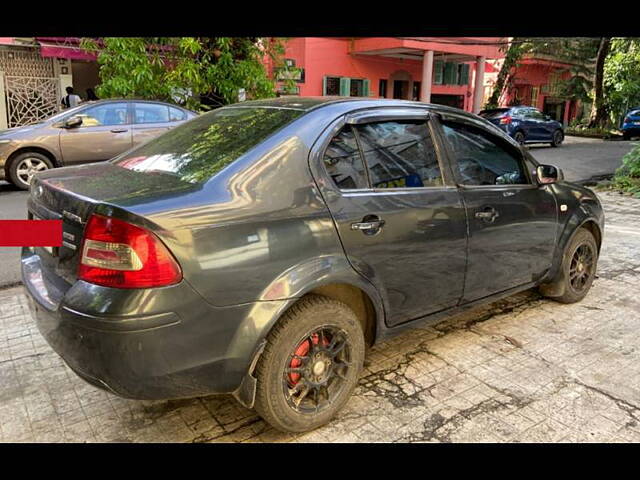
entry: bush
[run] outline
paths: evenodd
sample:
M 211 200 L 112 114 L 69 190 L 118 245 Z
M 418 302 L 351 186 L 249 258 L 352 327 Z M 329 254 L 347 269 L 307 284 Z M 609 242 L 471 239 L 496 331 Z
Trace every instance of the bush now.
M 616 171 L 616 177 L 621 176 L 619 177 L 627 176 L 636 179 L 640 179 L 640 144 L 635 144 L 634 148 L 626 154 L 623 158 L 623 163 L 621 167 Z
M 640 144 L 636 144 L 632 150 L 623 157 L 623 163 L 621 167 L 617 169 L 611 185 L 613 189 L 633 194 L 636 198 L 640 198 Z

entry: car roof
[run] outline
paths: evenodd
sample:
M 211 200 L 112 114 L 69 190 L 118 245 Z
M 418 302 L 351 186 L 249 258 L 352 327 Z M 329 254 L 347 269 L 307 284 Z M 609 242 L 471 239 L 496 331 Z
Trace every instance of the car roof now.
M 108 99 L 103 99 L 91 101 L 85 101 L 79 104 L 83 106 L 88 105 L 97 105 L 105 103 L 123 102 L 150 103 L 161 104 L 166 105 L 188 111 L 193 113 L 197 113 L 179 105 L 160 100 L 153 100 L 137 98 L 110 98 Z
M 248 101 L 228 105 L 222 108 L 240 108 L 253 106 L 257 107 L 272 108 L 293 109 L 307 112 L 327 106 L 340 104 L 345 112 L 362 108 L 415 106 L 420 107 L 427 107 L 434 112 L 451 113 L 477 118 L 477 116 L 463 110 L 443 105 L 414 101 L 394 99 L 363 97 L 316 96 L 305 97 L 291 96 L 282 97 L 267 99 Z

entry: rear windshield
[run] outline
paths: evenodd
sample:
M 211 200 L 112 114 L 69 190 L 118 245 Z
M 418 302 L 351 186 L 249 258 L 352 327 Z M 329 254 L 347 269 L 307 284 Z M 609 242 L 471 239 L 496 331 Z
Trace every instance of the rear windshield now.
M 634 111 L 630 111 L 627 115 L 630 116 L 640 116 L 640 110 L 632 110 Z
M 164 172 L 178 176 L 183 180 L 192 183 L 204 182 L 269 136 L 304 113 L 298 110 L 266 108 L 243 108 L 220 109 L 194 119 L 125 154 L 112 160 L 114 164 L 127 169 L 143 172 Z
M 484 110 L 480 112 L 479 111 L 479 115 L 487 119 L 493 119 L 498 118 L 502 116 L 510 110 L 507 108 L 503 108 L 505 109 L 500 109 Z

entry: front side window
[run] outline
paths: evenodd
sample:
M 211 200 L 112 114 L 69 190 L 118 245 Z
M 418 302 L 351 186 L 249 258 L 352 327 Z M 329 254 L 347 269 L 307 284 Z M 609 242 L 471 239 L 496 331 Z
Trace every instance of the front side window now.
M 299 110 L 254 107 L 250 108 L 222 108 L 195 118 L 193 120 L 177 126 L 166 133 L 112 160 L 115 165 L 132 170 L 144 172 L 164 172 L 178 176 L 185 181 L 193 183 L 204 182 L 270 136 L 300 116 L 303 112 Z
M 364 157 L 370 175 L 371 183 L 374 188 L 398 188 L 439 186 L 443 183 L 435 149 L 426 121 L 411 121 L 400 121 L 372 123 L 356 127 Z
M 156 123 L 164 123 L 169 121 L 169 109 L 167 105 L 148 103 L 135 103 L 135 124 Z
M 458 171 L 461 184 L 468 185 L 530 184 L 527 177 L 522 164 L 521 156 L 498 138 L 483 130 L 459 123 L 451 122 L 444 122 L 443 127 L 447 141 L 451 147 L 456 158 Z
M 337 187 L 343 190 L 351 189 L 368 188 L 364 166 L 351 126 L 346 125 L 339 134 L 332 139 L 325 152 L 323 160 L 327 171 Z
M 82 118 L 83 121 L 81 127 L 100 126 L 122 125 L 127 123 L 127 119 L 128 103 L 108 103 L 89 108 L 76 115 Z

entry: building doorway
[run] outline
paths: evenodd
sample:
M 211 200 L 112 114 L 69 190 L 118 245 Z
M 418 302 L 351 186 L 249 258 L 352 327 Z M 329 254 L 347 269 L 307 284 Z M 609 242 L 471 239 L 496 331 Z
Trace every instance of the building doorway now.
M 549 97 L 545 97 L 543 109 L 543 113 L 550 116 L 555 120 L 562 123 L 564 122 L 565 104 L 565 100 L 557 98 Z
M 409 81 L 405 80 L 393 80 L 393 99 L 409 99 Z

